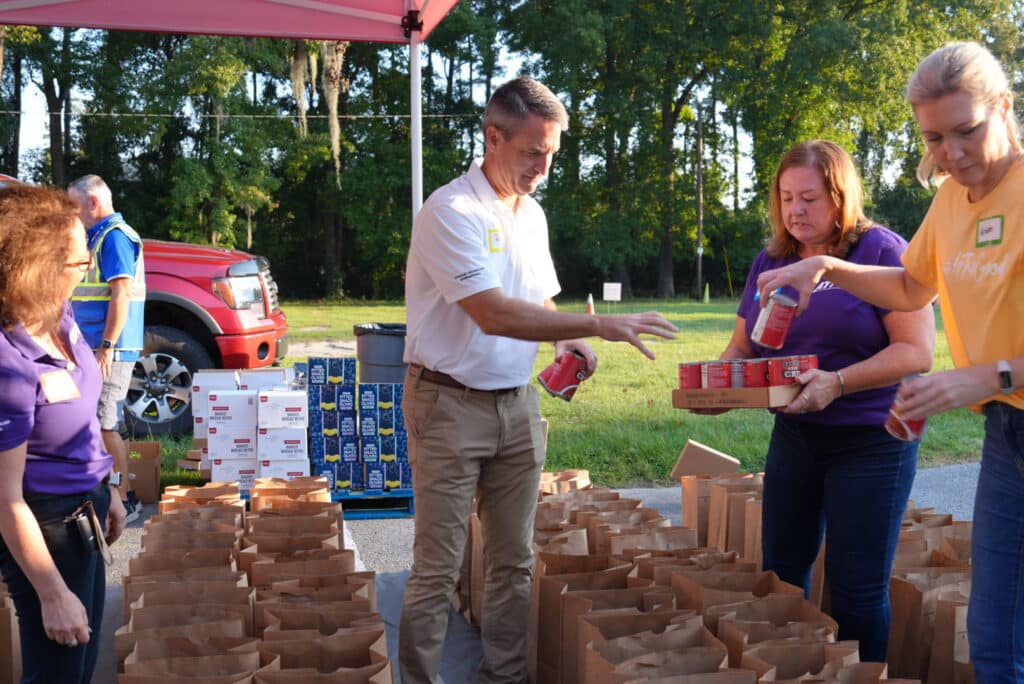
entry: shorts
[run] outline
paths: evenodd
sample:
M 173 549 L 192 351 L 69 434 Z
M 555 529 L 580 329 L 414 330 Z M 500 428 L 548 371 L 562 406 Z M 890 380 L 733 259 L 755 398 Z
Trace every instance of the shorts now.
M 121 418 L 118 404 L 126 398 L 135 361 L 112 361 L 111 376 L 104 380 L 99 400 L 97 413 L 101 430 L 108 431 L 118 431 Z

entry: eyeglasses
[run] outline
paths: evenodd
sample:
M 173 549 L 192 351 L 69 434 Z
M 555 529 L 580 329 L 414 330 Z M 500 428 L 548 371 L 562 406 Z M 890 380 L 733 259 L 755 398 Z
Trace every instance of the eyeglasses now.
M 65 268 L 73 268 L 83 273 L 87 272 L 91 267 L 93 262 L 91 254 L 87 260 L 75 262 L 70 262 L 65 264 Z

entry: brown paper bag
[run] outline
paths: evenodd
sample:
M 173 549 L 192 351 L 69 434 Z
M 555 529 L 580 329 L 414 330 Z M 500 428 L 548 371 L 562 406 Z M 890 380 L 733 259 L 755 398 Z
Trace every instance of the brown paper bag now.
M 235 531 L 225 532 L 211 532 L 199 533 L 189 530 L 172 531 L 163 526 L 144 530 L 141 539 L 141 552 L 191 550 L 207 548 L 229 550 L 236 556 L 239 551 L 239 538 Z
M 204 507 L 192 506 L 186 506 L 167 511 L 162 510 L 156 515 L 149 518 L 146 522 L 148 524 L 165 523 L 184 523 L 188 521 L 214 521 L 230 525 L 234 528 L 242 529 L 245 514 L 244 501 L 240 500 L 236 506 L 208 506 Z
M 254 635 L 253 611 L 255 596 L 255 590 L 249 587 L 228 587 L 214 583 L 194 583 L 187 586 L 187 593 L 183 593 L 181 586 L 162 587 L 158 585 L 147 585 L 139 597 L 130 606 L 131 611 L 154 606 L 177 606 L 186 602 L 192 605 L 219 606 L 243 617 L 245 621 L 246 635 Z
M 139 556 L 129 559 L 128 568 L 128 574 L 135 576 L 145 575 L 151 573 L 166 573 L 170 571 L 197 568 L 227 568 L 233 571 L 237 569 L 234 557 L 230 549 L 201 549 L 191 551 L 184 550 L 164 551 L 143 551 Z
M 597 674 L 590 674 L 587 655 L 588 648 L 594 649 L 597 645 L 620 637 L 647 632 L 660 633 L 673 624 L 686 624 L 694 618 L 701 618 L 693 610 L 650 610 L 646 603 L 641 607 L 595 611 L 577 616 L 577 655 L 575 661 L 579 670 L 576 676 L 576 681 L 585 684 L 595 681 Z M 570 673 L 570 669 L 566 668 L 565 672 Z
M 792 680 L 803 678 L 820 679 L 817 675 L 828 665 L 843 666 L 859 663 L 859 647 L 857 641 L 844 641 L 833 643 L 804 643 L 789 641 L 766 641 L 751 647 L 742 655 L 741 668 L 754 670 L 760 680 L 768 679 L 777 681 Z
M 717 634 L 729 650 L 729 662 L 731 667 L 739 667 L 743 651 L 750 645 L 766 641 L 794 637 L 806 641 L 817 641 L 834 642 L 838 629 L 836 621 L 798 594 L 773 594 L 761 598 L 734 604 L 717 605 L 707 609 L 705 617 L 717 622 Z
M 592 486 L 589 471 L 584 469 L 578 470 L 566 470 L 554 472 L 542 472 L 539 489 L 543 494 L 555 494 L 587 489 Z
M 697 548 L 697 531 L 686 527 L 657 527 L 632 533 L 624 531 L 608 534 L 609 546 L 608 550 L 611 554 L 634 553 L 641 553 L 653 550 L 663 551 L 668 550 Z
M 133 609 L 130 621 L 115 631 L 115 649 L 118 662 L 122 662 L 134 647 L 137 640 L 152 637 L 160 638 L 176 636 L 190 636 L 194 638 L 202 638 L 210 636 L 237 637 L 252 636 L 246 633 L 246 619 L 231 607 L 211 606 L 199 606 L 184 604 L 173 606 L 158 606 Z
M 319 576 L 331 574 L 347 574 L 355 571 L 355 558 L 353 550 L 339 552 L 327 559 L 287 561 L 279 561 L 263 560 L 254 562 L 251 567 L 251 584 L 258 588 L 269 588 L 273 582 L 310 576 Z
M 708 610 L 714 606 L 737 603 L 767 596 L 771 594 L 782 594 L 803 595 L 803 590 L 780 580 L 775 573 L 770 571 L 758 573 L 730 572 L 678 572 L 672 576 L 671 584 L 678 609 L 691 608 L 704 615 L 705 624 L 713 631 L 717 630 L 718 613 Z
M 970 588 L 968 582 L 962 582 L 956 588 L 940 592 L 937 599 L 934 620 L 934 630 L 927 677 L 924 681 L 928 684 L 968 684 L 973 679 L 969 653 L 969 643 L 966 622 Z
M 333 587 L 355 586 L 365 590 L 365 594 L 352 595 L 356 598 L 364 598 L 369 601 L 372 612 L 377 612 L 376 581 L 376 571 L 360 571 L 351 573 L 344 573 L 336 575 L 312 576 L 306 576 L 298 578 L 273 582 L 270 587 L 272 591 L 281 591 L 318 590 Z
M 142 662 L 130 662 L 126 659 L 124 666 L 124 674 L 153 675 L 173 675 L 177 676 L 194 675 L 214 676 L 251 674 L 260 668 L 260 653 L 256 651 L 223 655 L 172 657 L 147 660 Z
M 262 636 L 263 632 L 270 623 L 269 613 L 282 607 L 297 610 L 303 610 L 315 606 L 317 611 L 326 611 L 333 610 L 341 614 L 347 613 L 354 614 L 360 613 L 368 615 L 373 613 L 368 600 L 363 599 L 343 600 L 318 600 L 305 596 L 279 596 L 274 598 L 262 600 L 256 603 L 254 610 L 255 630 L 254 634 L 258 637 Z
M 380 614 L 369 612 L 341 612 L 322 609 L 314 605 L 300 607 L 296 606 L 283 606 L 267 608 L 265 612 L 266 626 L 263 632 L 263 641 L 276 640 L 277 636 L 267 636 L 274 632 L 284 632 L 298 630 L 316 630 L 322 635 L 331 635 L 340 630 L 354 630 L 377 629 L 384 626 Z
M 761 498 L 755 497 L 746 500 L 744 511 L 745 524 L 742 557 L 746 560 L 753 562 L 759 568 L 763 566 L 762 519 L 762 510 L 763 506 Z
M 219 655 L 230 655 L 246 653 L 258 653 L 258 641 L 250 637 L 227 637 L 211 636 L 203 638 L 195 638 L 188 636 L 177 636 L 161 638 L 146 638 L 137 640 L 134 648 L 124 661 L 126 669 L 129 664 L 159 659 Z
M 587 676 L 593 681 L 603 684 L 617 684 L 634 680 L 643 673 L 644 677 L 719 671 L 727 663 L 727 653 L 725 647 L 704 626 L 699 616 L 694 616 L 684 622 L 670 625 L 661 632 L 645 632 L 587 644 L 586 657 Z
M 6 593 L 6 587 L 0 580 L 0 684 L 16 684 L 20 681 L 22 673 L 20 641 L 20 635 L 15 610 L 13 603 Z
M 889 674 L 897 677 L 921 679 L 927 676 L 936 608 L 939 595 L 970 579 L 969 570 L 953 567 L 935 567 L 894 572 L 890 580 L 890 599 L 892 615 L 889 638 L 888 653 Z
M 264 658 L 273 657 L 281 661 L 281 673 L 268 676 L 266 682 L 279 682 L 335 681 L 342 677 L 348 679 L 362 677 L 364 681 L 372 681 L 373 676 L 379 678 L 375 681 L 391 682 L 391 664 L 388 660 L 384 629 L 337 634 L 312 640 L 264 642 L 259 649 Z M 331 675 L 335 678 L 295 678 L 287 672 L 303 671 L 307 674 Z

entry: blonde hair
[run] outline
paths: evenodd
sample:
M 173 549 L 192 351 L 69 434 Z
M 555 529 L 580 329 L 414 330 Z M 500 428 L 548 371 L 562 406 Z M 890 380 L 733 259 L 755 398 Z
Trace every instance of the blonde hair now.
M 864 232 L 875 224 L 863 213 L 863 192 L 860 177 L 849 154 L 838 144 L 825 140 L 812 140 L 795 145 L 782 157 L 775 175 L 769 199 L 769 217 L 772 233 L 766 248 L 769 255 L 775 258 L 789 257 L 798 254 L 800 242 L 787 231 L 783 217 L 780 183 L 781 176 L 786 170 L 796 167 L 804 167 L 816 169 L 823 178 L 826 191 L 840 212 L 836 227 L 828 246 L 827 254 L 843 258 Z
M 974 100 L 992 106 L 997 105 L 1006 94 L 1012 94 L 1009 81 L 1001 64 L 984 46 L 974 42 L 951 42 L 934 51 L 922 60 L 908 81 L 905 96 L 912 107 L 924 102 L 938 99 L 946 95 L 962 92 L 967 94 Z M 932 153 L 927 149 L 916 171 L 917 178 L 926 188 L 948 174 L 940 168 Z M 1021 151 L 1020 124 L 1011 107 L 1007 120 L 1008 137 L 1012 148 Z
M 31 186 L 18 183 L 0 189 L 0 322 L 7 330 L 21 324 L 28 328 L 40 326 L 44 331 L 53 332 L 58 328 L 67 297 L 65 270 L 70 249 L 69 242 L 70 230 L 78 216 L 78 208 L 65 191 L 53 188 Z

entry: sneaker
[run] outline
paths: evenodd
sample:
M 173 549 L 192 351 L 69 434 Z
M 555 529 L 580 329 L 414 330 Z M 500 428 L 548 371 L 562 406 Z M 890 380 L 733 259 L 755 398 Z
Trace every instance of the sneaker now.
M 125 525 L 139 519 L 140 505 L 137 500 L 133 501 L 134 496 L 134 492 L 129 492 L 129 499 L 122 502 L 126 512 Z

